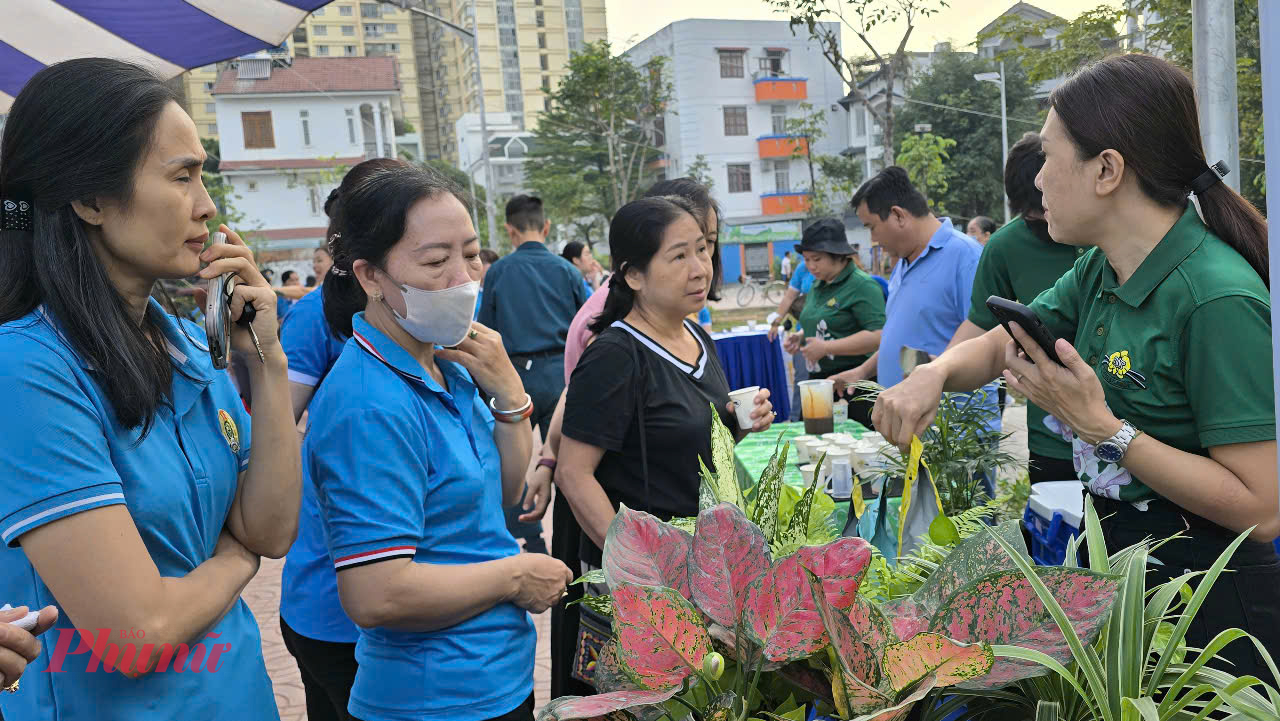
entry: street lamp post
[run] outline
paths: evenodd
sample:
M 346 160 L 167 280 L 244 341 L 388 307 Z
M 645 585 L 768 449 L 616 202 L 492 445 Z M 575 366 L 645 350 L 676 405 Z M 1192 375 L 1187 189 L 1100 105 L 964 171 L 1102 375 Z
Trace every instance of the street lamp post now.
M 419 14 L 444 25 L 470 38 L 473 57 L 476 91 L 478 99 L 481 136 L 481 161 L 484 166 L 486 193 L 485 208 L 488 231 L 485 246 L 491 249 L 495 248 L 495 215 L 492 198 L 494 186 L 490 161 L 484 91 L 479 61 L 478 34 L 478 17 L 475 0 L 470 0 L 473 28 L 469 30 L 427 10 L 410 5 L 408 0 L 400 0 L 396 2 L 389 0 L 380 0 L 386 4 L 395 5 L 411 12 Z M 469 169 L 468 176 L 473 178 L 473 174 Z
M 973 76 L 975 80 L 991 82 L 999 85 L 1001 97 L 1002 145 L 1002 172 L 1007 165 L 1008 143 L 1007 137 L 1008 135 L 1004 61 L 1000 61 L 1000 72 L 992 72 L 980 73 Z M 1010 219 L 1010 214 L 1007 191 L 1004 194 L 1004 220 L 1007 224 Z

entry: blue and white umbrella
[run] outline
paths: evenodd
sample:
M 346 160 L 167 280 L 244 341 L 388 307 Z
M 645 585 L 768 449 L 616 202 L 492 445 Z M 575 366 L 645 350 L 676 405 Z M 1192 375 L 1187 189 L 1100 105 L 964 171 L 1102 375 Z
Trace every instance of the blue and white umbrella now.
M 168 78 L 190 69 L 280 45 L 311 11 L 326 4 L 331 0 L 0 0 L 0 113 L 5 113 L 29 78 L 44 67 L 68 59 L 80 57 L 108 57 L 137 62 Z

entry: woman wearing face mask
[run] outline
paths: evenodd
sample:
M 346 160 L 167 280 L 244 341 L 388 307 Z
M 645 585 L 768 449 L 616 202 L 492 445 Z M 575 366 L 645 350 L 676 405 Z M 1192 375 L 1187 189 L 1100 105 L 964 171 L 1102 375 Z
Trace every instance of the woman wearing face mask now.
M 1052 362 L 1028 335 L 1015 327 L 1014 336 L 1031 357 L 1022 356 L 1003 327 L 955 346 L 879 397 L 875 412 L 877 428 L 890 440 L 903 446 L 932 421 L 941 391 L 970 390 L 1003 373 L 1007 383 L 1050 414 L 1050 421 L 1075 448 L 1075 471 L 1098 509 L 1110 553 L 1144 540 L 1185 535 L 1152 551 L 1148 585 L 1207 569 L 1239 533 L 1252 528 L 1191 623 L 1185 643 L 1202 649 L 1224 628 L 1242 628 L 1270 650 L 1280 649 L 1280 561 L 1271 543 L 1279 532 L 1267 232 L 1264 219 L 1205 162 L 1193 85 L 1183 71 L 1161 59 L 1134 54 L 1111 57 L 1084 69 L 1054 90 L 1041 138 L 1045 162 L 1037 178 L 1050 234 L 1060 244 L 1092 248 L 1029 306 L 1057 338 L 1055 351 L 1066 366 Z M 1251 642 L 1235 641 L 1222 651 L 1229 674 L 1272 679 Z
M 527 611 L 541 612 L 559 600 L 571 576 L 564 564 L 544 554 L 523 554 L 506 528 L 502 509 L 520 497 L 531 450 L 530 401 L 495 332 L 472 321 L 481 267 L 479 245 L 462 191 L 433 170 L 407 167 L 377 171 L 344 195 L 335 218 L 334 267 L 325 285 L 325 313 L 331 324 L 351 338 L 309 405 L 310 425 L 302 453 L 307 492 L 315 492 L 343 610 L 361 629 L 356 648 L 357 670 L 348 705 L 350 717 L 370 721 L 447 717 L 467 721 L 532 718 L 535 635 Z
M 581 355 L 568 386 L 557 475 L 558 483 L 584 533 L 579 550 L 584 568 L 599 568 L 605 535 L 620 503 L 665 518 L 697 515 L 700 462 L 714 468 L 709 439 L 713 408 L 740 440 L 750 431 L 740 430 L 728 399 L 729 387 L 710 336 L 687 316 L 704 305 L 711 283 L 712 263 L 697 208 L 682 197 L 670 196 L 637 200 L 621 208 L 610 223 L 610 249 L 615 269 L 605 307 L 590 327 L 597 339 Z M 754 432 L 768 429 L 774 419 L 767 389 L 756 395 L 751 415 Z M 593 642 L 587 630 L 575 664 L 575 676 L 590 681 L 587 663 Z

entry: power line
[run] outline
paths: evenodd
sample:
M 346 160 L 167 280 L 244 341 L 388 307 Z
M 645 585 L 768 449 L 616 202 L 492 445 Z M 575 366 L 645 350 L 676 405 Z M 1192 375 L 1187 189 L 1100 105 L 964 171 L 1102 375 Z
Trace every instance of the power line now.
M 903 98 L 904 102 L 932 107 L 997 119 L 1001 119 L 1000 115 L 994 114 L 953 106 L 929 102 L 907 98 Z M 1018 122 L 1039 127 L 1043 125 L 1042 121 L 1037 121 L 1009 116 L 1006 120 Z

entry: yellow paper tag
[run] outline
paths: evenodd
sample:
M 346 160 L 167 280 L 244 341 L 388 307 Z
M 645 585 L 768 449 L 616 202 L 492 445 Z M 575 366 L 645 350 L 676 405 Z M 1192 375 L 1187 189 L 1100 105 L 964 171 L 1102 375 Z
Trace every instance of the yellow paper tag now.
M 899 555 L 903 546 L 903 537 L 912 499 L 914 495 L 914 487 L 918 480 L 920 465 L 928 468 L 922 459 L 923 447 L 922 443 L 918 437 L 913 436 L 910 448 L 908 462 L 904 482 L 901 505 L 899 510 L 898 537 Z M 930 475 L 929 480 L 938 512 L 943 513 L 939 495 Z

